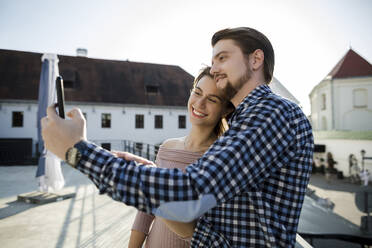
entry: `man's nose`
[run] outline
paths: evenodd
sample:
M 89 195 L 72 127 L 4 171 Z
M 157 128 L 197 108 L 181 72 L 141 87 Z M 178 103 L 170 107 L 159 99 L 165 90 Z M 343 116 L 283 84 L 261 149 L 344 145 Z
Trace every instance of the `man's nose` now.
M 216 73 L 217 74 L 219 70 L 219 69 L 216 63 L 215 63 L 213 64 L 212 65 L 210 71 L 210 73 L 214 78 Z

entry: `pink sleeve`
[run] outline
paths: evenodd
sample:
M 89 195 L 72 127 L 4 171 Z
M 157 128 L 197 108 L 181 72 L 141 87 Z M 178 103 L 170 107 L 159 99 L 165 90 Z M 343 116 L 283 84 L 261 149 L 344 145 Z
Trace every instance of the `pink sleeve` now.
M 136 230 L 142 232 L 147 235 L 148 235 L 151 225 L 155 217 L 154 215 L 148 214 L 138 210 L 135 219 L 135 220 L 132 226 L 132 230 Z M 155 161 L 156 166 L 160 167 L 162 166 L 158 166 L 159 161 L 159 157 L 157 155 Z
M 136 230 L 142 232 L 147 235 L 148 235 L 149 230 L 152 223 L 155 217 L 152 215 L 139 211 L 138 211 L 134 222 L 132 226 L 132 230 Z

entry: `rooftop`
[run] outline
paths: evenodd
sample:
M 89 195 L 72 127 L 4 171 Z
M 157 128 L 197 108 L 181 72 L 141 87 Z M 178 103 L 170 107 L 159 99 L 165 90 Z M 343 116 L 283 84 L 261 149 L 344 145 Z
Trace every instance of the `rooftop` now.
M 59 63 L 59 73 L 63 77 L 65 86 L 65 97 L 66 101 L 100 103 L 133 104 L 153 105 L 162 106 L 186 106 L 191 87 L 194 77 L 178 66 L 124 61 L 97 59 L 85 57 L 66 56 L 58 55 Z M 41 53 L 26 52 L 0 49 L 0 100 L 37 100 L 41 69 Z
M 372 66 L 367 60 L 360 56 L 360 55 L 350 48 L 340 61 L 339 61 L 326 77 L 339 78 L 359 77 L 368 76 L 372 76 Z

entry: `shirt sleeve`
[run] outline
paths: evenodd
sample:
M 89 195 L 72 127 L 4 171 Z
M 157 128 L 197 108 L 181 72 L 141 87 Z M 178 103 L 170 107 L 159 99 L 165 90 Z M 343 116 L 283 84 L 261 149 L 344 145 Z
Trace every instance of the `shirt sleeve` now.
M 76 168 L 88 176 L 91 181 L 95 184 L 101 194 L 107 194 L 113 199 L 135 207 L 139 210 L 147 213 L 151 213 L 169 219 L 187 222 L 193 219 L 182 219 L 182 215 L 178 213 L 159 213 L 159 207 L 162 203 L 183 202 L 198 200 L 198 193 L 194 190 L 187 173 L 183 173 L 181 169 L 170 169 L 146 166 L 133 161 L 128 161 L 124 159 L 116 157 L 108 151 L 92 143 L 86 141 L 82 141 L 74 145 L 81 153 L 81 158 Z M 193 209 L 193 206 L 187 206 L 189 211 Z
M 78 146 L 83 155 L 76 168 L 88 176 L 95 184 L 101 193 L 107 194 L 114 199 L 135 207 L 141 211 L 154 214 L 164 218 L 184 222 L 189 222 L 197 218 L 218 204 L 228 200 L 235 195 L 240 193 L 246 187 L 257 187 L 261 181 L 286 162 L 293 153 L 289 145 L 294 140 L 295 132 L 289 121 L 291 119 L 287 112 L 277 108 L 258 107 L 250 111 L 249 115 L 239 114 L 228 131 L 214 143 L 212 147 L 197 161 L 186 168 L 185 174 L 179 169 L 169 169 L 145 166 L 134 162 L 115 157 L 111 153 L 92 143 L 81 141 Z M 285 157 L 280 155 L 287 152 Z
M 296 133 L 292 118 L 288 111 L 278 108 L 258 107 L 237 116 L 227 132 L 214 143 L 214 144 L 197 163 L 187 168 L 194 186 L 198 192 L 211 192 L 215 197 L 218 204 L 225 202 L 241 192 L 251 188 L 259 187 L 260 183 L 288 162 L 295 154 L 293 143 L 295 139 Z

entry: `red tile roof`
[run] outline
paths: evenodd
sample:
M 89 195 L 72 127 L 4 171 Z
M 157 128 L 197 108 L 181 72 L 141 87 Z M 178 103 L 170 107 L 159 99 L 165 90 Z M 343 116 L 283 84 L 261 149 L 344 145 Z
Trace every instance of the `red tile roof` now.
M 368 61 L 361 57 L 361 56 L 351 49 L 346 53 L 346 54 L 336 65 L 331 71 L 328 75 L 329 76 L 333 78 L 344 78 L 355 77 L 372 76 L 372 66 Z
M 166 106 L 186 106 L 189 94 L 189 90 L 192 86 L 193 76 L 188 73 L 178 66 L 122 61 L 95 59 L 84 57 L 66 56 L 58 55 L 59 61 L 59 71 L 65 82 L 65 87 L 68 80 L 74 87 L 70 89 L 66 89 L 65 94 L 66 101 L 100 103 L 132 104 Z M 7 50 L 0 49 L 0 100 L 10 99 L 15 100 L 37 100 L 41 69 L 41 58 L 42 54 L 37 53 Z M 151 91 L 158 89 L 158 94 L 146 93 L 146 88 Z

